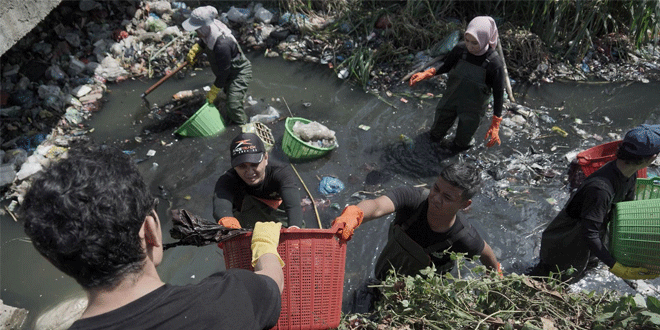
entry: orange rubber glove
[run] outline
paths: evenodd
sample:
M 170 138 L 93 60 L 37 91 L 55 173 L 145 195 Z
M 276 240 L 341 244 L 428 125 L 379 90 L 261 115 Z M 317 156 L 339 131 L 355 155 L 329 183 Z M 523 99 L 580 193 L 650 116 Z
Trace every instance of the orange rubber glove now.
M 219 225 L 229 228 L 235 229 L 239 229 L 242 227 L 241 226 L 238 220 L 234 217 L 222 217 L 218 222 Z
M 412 75 L 409 82 L 409 86 L 412 86 L 418 82 L 423 81 L 421 80 L 427 79 L 435 75 L 436 73 L 436 69 L 432 67 L 432 68 L 428 69 L 425 71 L 416 73 Z
M 348 241 L 352 238 L 354 230 L 363 222 L 364 213 L 358 206 L 354 205 L 349 205 L 343 210 L 342 214 L 338 217 L 332 222 L 332 227 L 336 224 L 345 224 L 344 229 L 339 229 L 337 233 L 340 238 L 345 241 Z
M 218 219 L 218 224 L 225 227 L 234 229 L 238 229 L 242 228 L 238 220 L 234 217 L 224 217 L 219 220 Z M 220 249 L 223 249 L 224 244 L 222 243 L 224 242 L 220 242 L 217 244 Z
M 496 142 L 499 146 L 501 143 L 499 136 L 499 127 L 502 120 L 502 117 L 498 117 L 494 115 L 493 114 L 491 125 L 487 133 L 485 139 L 487 140 L 490 136 L 490 140 L 487 143 L 487 147 L 491 147 L 495 145 Z

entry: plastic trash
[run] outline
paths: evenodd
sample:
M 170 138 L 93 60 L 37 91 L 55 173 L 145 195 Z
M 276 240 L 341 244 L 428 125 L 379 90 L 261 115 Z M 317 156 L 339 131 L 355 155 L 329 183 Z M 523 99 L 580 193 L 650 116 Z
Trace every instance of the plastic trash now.
M 238 23 L 242 23 L 246 22 L 248 18 L 250 13 L 248 9 L 238 8 L 232 6 L 228 12 L 227 13 L 227 17 L 231 22 Z
M 305 124 L 299 121 L 294 123 L 292 128 L 293 132 L 303 140 L 305 141 L 322 140 L 335 140 L 335 132 L 329 129 L 325 126 L 315 121 Z
M 588 65 L 586 65 L 588 64 L 583 62 L 581 66 L 582 71 L 586 73 L 589 73 L 590 71 L 590 69 Z
M 250 122 L 252 123 L 256 122 L 267 123 L 271 122 L 280 118 L 280 114 L 276 109 L 271 106 L 268 106 L 266 113 L 262 114 L 260 114 L 250 117 Z
M 450 52 L 458 42 L 460 38 L 460 34 L 459 30 L 454 30 L 446 37 L 438 43 L 433 46 L 430 51 L 430 55 L 433 57 L 438 57 L 436 56 L 444 55 Z
M 162 20 L 157 18 L 149 17 L 147 20 L 148 31 L 155 32 L 159 32 L 164 30 L 167 28 L 167 24 Z
M 39 172 L 43 169 L 42 165 L 37 162 L 27 162 L 22 165 L 20 170 L 19 171 L 16 175 L 17 179 L 20 180 L 24 180 L 24 179 L 33 175 Z
M 559 127 L 557 126 L 553 126 L 552 129 L 552 131 L 557 133 L 563 137 L 567 137 L 568 135 L 568 133 Z
M 273 14 L 267 9 L 266 9 L 262 7 L 258 9 L 257 9 L 255 13 L 255 18 L 258 22 L 262 22 L 267 24 L 271 23 L 272 17 L 273 19 Z
M 344 185 L 342 181 L 334 177 L 328 176 L 324 176 L 321 180 L 319 184 L 319 192 L 325 196 L 330 196 L 336 194 L 340 192 L 344 189 Z

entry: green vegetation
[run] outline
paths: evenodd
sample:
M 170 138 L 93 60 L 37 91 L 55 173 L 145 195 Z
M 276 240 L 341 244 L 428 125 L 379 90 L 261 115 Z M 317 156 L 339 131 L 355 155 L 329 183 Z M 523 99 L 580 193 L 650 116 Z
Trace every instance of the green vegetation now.
M 316 38 L 341 40 L 350 38 L 356 43 L 352 49 L 334 48 L 335 53 L 345 51 L 351 77 L 364 86 L 375 73 L 369 71 L 381 62 L 393 66 L 410 63 L 417 52 L 429 50 L 454 30 L 464 30 L 470 19 L 479 15 L 487 15 L 496 18 L 505 54 L 511 75 L 524 78 L 540 63 L 547 61 L 579 63 L 589 52 L 597 52 L 614 62 L 627 60 L 629 53 L 650 42 L 657 42 L 660 38 L 660 0 L 548 0 L 530 1 L 508 0 L 487 1 L 423 0 L 380 1 L 366 0 L 280 0 L 280 10 L 312 17 L 318 14 L 332 18 L 332 23 L 321 30 L 309 30 Z M 378 25 L 389 27 L 382 30 L 381 43 L 369 43 L 368 37 Z M 372 52 L 367 51 L 365 47 L 372 48 Z
M 660 301 L 654 297 L 630 296 L 620 296 L 613 291 L 571 293 L 566 283 L 549 278 L 534 278 L 523 275 L 511 274 L 502 277 L 480 265 L 474 263 L 477 259 L 465 262 L 462 255 L 452 254 L 458 263 L 459 276 L 436 274 L 434 269 L 428 268 L 415 277 L 392 275 L 378 287 L 382 295 L 372 314 L 344 315 L 339 329 L 530 329 L 657 329 L 660 325 Z

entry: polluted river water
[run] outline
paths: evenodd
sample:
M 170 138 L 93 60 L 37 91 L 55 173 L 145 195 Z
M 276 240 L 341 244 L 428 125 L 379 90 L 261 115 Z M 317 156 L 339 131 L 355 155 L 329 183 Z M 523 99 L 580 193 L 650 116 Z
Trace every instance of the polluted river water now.
M 265 58 L 257 53 L 248 53 L 254 69 L 248 93 L 258 104 L 247 108 L 248 117 L 270 105 L 283 117 L 292 115 L 318 121 L 336 132 L 339 147 L 323 158 L 294 165 L 316 201 L 322 225 L 325 229 L 347 204 L 356 204 L 362 197 L 373 198 L 373 193 L 401 185 L 431 185 L 444 165 L 461 160 L 476 164 L 483 170 L 484 186 L 467 212 L 473 224 L 493 249 L 505 272 L 521 273 L 536 263 L 542 229 L 559 211 L 569 197 L 565 179 L 569 164 L 564 155 L 613 140 L 611 133 L 623 135 L 627 129 L 643 123 L 660 123 L 660 83 L 589 83 L 559 82 L 538 86 L 514 86 L 517 103 L 539 112 L 544 120 L 504 123 L 501 133 L 502 145 L 487 149 L 483 140 L 490 119 L 485 117 L 475 136 L 476 146 L 462 155 L 449 158 L 438 155 L 430 146 L 427 135 L 439 97 L 416 99 L 410 93 L 441 93 L 429 84 L 421 83 L 410 89 L 405 83 L 393 88 L 391 96 L 377 97 L 336 76 L 331 70 L 319 65 Z M 140 96 L 154 81 L 136 81 L 111 85 L 102 110 L 94 115 L 87 124 L 95 130 L 90 135 L 95 141 L 115 145 L 132 154 L 151 190 L 161 200 L 158 210 L 166 243 L 176 241 L 169 236 L 171 225 L 169 209 L 183 208 L 207 219 L 212 219 L 212 191 L 217 178 L 229 167 L 228 143 L 241 129 L 232 125 L 221 135 L 205 138 L 175 138 L 170 130 L 146 135 L 141 132 L 151 117 Z M 66 301 L 69 309 L 81 308 L 83 291 L 73 280 L 57 270 L 36 252 L 25 236 L 21 225 L 3 214 L 1 232 L 1 297 L 5 304 L 30 310 L 28 323 L 34 325 L 39 315 Z M 348 311 L 352 304 L 352 294 L 373 272 L 373 266 L 387 238 L 390 216 L 366 224 L 357 229 L 347 248 L 343 311 Z M 194 283 L 224 268 L 222 252 L 214 245 L 202 247 L 180 246 L 166 251 L 158 271 L 164 281 L 179 285 Z M 184 80 L 173 77 L 147 96 L 150 103 L 164 104 L 178 91 L 206 87 L 213 79 L 210 69 L 186 71 Z M 624 293 L 635 293 L 629 285 L 610 274 L 602 264 L 573 287 L 591 290 L 611 289 Z M 345 190 L 327 198 L 318 191 L 319 178 L 333 175 L 345 184 Z M 271 157 L 284 162 L 289 161 L 281 148 L 285 120 L 269 124 L 276 142 Z M 305 222 L 310 229 L 318 226 L 314 211 L 310 205 L 304 207 Z M 534 167 L 531 160 L 546 167 L 553 175 L 537 176 L 529 169 Z M 660 279 L 649 281 L 649 293 L 657 296 Z M 566 138 L 551 132 L 551 126 L 559 126 L 569 133 Z M 491 174 L 499 171 L 504 176 L 496 181 Z M 650 167 L 649 175 L 658 175 L 657 167 Z M 513 119 L 517 114 L 510 110 L 504 117 Z M 156 155 L 146 156 L 151 149 Z

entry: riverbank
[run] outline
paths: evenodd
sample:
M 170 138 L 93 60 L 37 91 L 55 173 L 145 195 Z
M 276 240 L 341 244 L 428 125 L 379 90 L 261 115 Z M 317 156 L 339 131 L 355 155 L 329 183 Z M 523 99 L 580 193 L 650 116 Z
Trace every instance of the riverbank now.
M 183 60 L 194 40 L 193 35 L 178 28 L 192 10 L 183 2 L 154 1 L 148 2 L 67 2 L 62 3 L 40 24 L 2 57 L 2 83 L 0 92 L 2 127 L 0 138 L 2 157 L 0 188 L 4 194 L 3 198 L 13 200 L 10 210 L 16 206 L 26 187 L 26 180 L 60 155 L 72 141 L 85 138 L 87 131 L 85 121 L 103 106 L 103 97 L 109 86 L 130 79 L 147 79 L 163 77 L 175 69 Z M 439 60 L 456 42 L 457 31 L 464 30 L 466 19 L 438 18 L 436 25 L 442 27 L 436 34 L 438 41 L 426 49 L 417 50 L 410 47 L 394 47 L 401 39 L 410 5 L 374 10 L 359 2 L 359 10 L 350 14 L 340 7 L 349 1 L 337 1 L 332 8 L 321 8 L 317 11 L 303 10 L 291 2 L 287 11 L 272 3 L 243 3 L 244 8 L 225 3 L 219 18 L 231 28 L 246 51 L 262 52 L 267 57 L 279 57 L 291 61 L 304 61 L 326 66 L 343 79 L 350 79 L 375 95 L 392 95 L 393 90 L 399 93 L 407 86 L 404 78 L 434 60 Z M 660 75 L 660 46 L 651 44 L 634 50 L 625 35 L 612 34 L 598 39 L 580 62 L 574 63 L 548 51 L 552 47 L 543 44 L 539 37 L 523 28 L 505 22 L 500 28 L 500 37 L 511 78 L 514 83 L 550 83 L 556 80 L 587 81 L 656 81 Z M 443 89 L 443 78 L 429 80 L 432 87 Z M 413 98 L 424 98 L 427 93 L 421 91 L 408 94 Z M 521 108 L 511 103 L 509 109 Z M 204 66 L 209 64 L 203 60 L 198 65 Z

